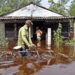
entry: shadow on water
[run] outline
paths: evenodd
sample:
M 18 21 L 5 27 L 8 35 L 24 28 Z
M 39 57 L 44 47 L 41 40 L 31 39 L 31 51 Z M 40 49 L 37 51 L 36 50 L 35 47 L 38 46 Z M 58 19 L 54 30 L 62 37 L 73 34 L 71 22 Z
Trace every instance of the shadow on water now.
M 10 41 L 10 45 L 8 49 L 3 49 L 5 50 L 0 49 L 0 74 L 3 75 L 51 75 L 49 74 L 54 75 L 59 75 L 59 74 L 63 75 L 63 73 L 62 70 L 65 72 L 64 70 L 66 69 L 67 73 L 65 74 L 64 75 L 75 75 L 75 72 L 71 69 L 75 69 L 75 67 L 71 68 L 71 64 L 72 66 L 75 65 L 75 61 L 74 63 L 75 57 L 75 46 L 73 45 L 74 46 L 67 45 L 63 45 L 60 47 L 59 48 L 54 46 L 55 45 L 47 46 L 45 43 L 45 41 L 41 41 L 39 45 L 38 45 L 36 41 L 33 42 L 37 45 L 37 48 L 36 48 L 39 54 L 39 57 L 35 56 L 37 55 L 32 56 L 22 57 L 20 56 L 18 51 L 13 50 L 13 48 L 16 44 L 16 42 L 14 41 Z M 70 72 L 70 68 L 71 70 L 74 72 Z M 60 73 L 59 71 L 60 69 Z M 8 74 L 7 72 L 8 70 Z

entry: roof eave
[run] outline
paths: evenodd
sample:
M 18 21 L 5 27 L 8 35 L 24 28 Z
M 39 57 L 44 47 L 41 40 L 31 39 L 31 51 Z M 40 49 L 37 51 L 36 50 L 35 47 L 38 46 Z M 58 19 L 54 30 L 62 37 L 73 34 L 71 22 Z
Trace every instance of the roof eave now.
M 54 20 L 67 19 L 75 19 L 75 17 L 61 17 L 63 16 L 59 17 L 58 16 L 54 17 L 56 16 L 52 17 L 54 16 L 50 17 L 24 17 L 26 16 L 19 17 L 15 17 L 9 16 L 11 17 L 0 17 L 0 20 L 17 20 L 30 19 L 36 19 L 34 20 L 38 19 L 41 20 L 39 19 L 48 20 Z

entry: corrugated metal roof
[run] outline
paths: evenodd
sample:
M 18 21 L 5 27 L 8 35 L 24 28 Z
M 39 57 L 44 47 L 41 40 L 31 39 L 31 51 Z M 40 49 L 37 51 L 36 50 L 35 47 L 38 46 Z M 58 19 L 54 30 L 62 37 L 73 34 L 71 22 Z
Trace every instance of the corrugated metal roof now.
M 52 20 L 57 19 L 69 19 L 73 17 L 65 16 L 63 15 L 55 12 L 44 7 L 37 5 L 33 3 L 31 3 L 26 6 L 16 10 L 7 14 L 2 16 L 1 18 L 0 16 L 0 20 L 12 20 L 10 19 L 14 20 L 15 18 L 15 20 L 26 19 L 48 19 Z
M 57 16 L 63 16 L 59 14 L 51 11 L 49 10 L 47 10 L 43 8 L 33 4 L 31 4 L 29 5 L 24 7 L 11 13 L 7 15 L 4 16 L 19 16 L 17 17 L 21 16 L 19 17 L 24 16 L 31 17 L 29 16 L 38 17 L 44 17 Z

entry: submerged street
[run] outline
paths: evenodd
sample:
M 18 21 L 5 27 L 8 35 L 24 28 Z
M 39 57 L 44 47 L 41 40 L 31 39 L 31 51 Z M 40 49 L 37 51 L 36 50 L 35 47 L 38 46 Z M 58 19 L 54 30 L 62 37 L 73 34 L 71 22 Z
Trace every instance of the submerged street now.
M 25 57 L 21 57 L 18 52 L 18 51 L 13 50 L 13 47 L 16 46 L 16 42 L 14 41 L 10 41 L 10 47 L 7 49 L 5 49 L 2 51 L 0 49 L 0 75 L 51 75 L 49 74 L 54 75 L 75 75 L 75 70 L 74 72 L 75 67 L 75 63 L 74 59 L 75 60 L 74 56 L 75 52 L 74 54 L 75 47 L 73 46 L 68 45 L 64 45 L 59 48 L 55 48 L 54 44 L 53 46 L 52 44 L 51 47 L 47 46 L 45 43 L 45 41 L 41 41 L 40 46 L 36 48 L 39 54 L 39 58 L 36 53 L 36 51 L 34 55 L 33 56 L 33 52 L 31 56 L 29 55 Z M 34 42 L 37 46 L 37 42 L 35 41 Z M 1 53 L 2 52 L 2 55 Z

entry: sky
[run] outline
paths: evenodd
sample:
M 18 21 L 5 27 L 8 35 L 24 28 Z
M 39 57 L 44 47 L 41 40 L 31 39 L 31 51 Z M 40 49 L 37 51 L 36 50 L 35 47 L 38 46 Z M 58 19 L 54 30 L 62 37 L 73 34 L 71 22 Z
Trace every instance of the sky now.
M 47 8 L 49 8 L 49 5 L 48 0 L 42 0 L 41 4 L 43 4 L 41 5 Z M 69 8 L 70 5 L 72 0 L 71 0 L 67 3 L 66 7 Z M 59 0 L 54 0 L 56 2 Z

